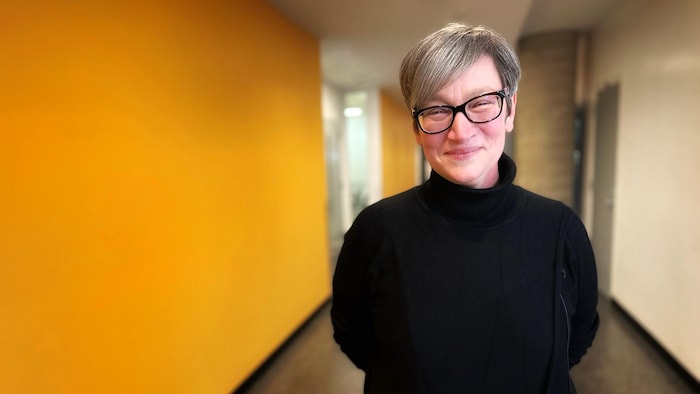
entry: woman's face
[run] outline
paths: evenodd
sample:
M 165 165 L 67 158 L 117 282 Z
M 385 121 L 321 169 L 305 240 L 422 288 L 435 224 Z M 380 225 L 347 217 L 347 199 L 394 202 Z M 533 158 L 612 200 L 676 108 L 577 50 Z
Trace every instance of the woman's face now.
M 425 156 L 432 169 L 440 175 L 453 183 L 477 189 L 489 188 L 497 183 L 499 176 L 497 163 L 504 150 L 506 133 L 512 132 L 516 98 L 513 94 L 510 114 L 504 101 L 502 113 L 495 119 L 487 123 L 475 124 L 470 122 L 463 113 L 457 113 L 451 127 L 442 133 L 429 135 L 419 130 L 416 135 L 416 141 L 422 148 Z M 433 100 L 426 103 L 425 107 L 437 105 L 457 106 L 478 95 L 505 89 L 493 61 L 489 56 L 483 56 L 468 68 L 456 79 L 437 93 Z

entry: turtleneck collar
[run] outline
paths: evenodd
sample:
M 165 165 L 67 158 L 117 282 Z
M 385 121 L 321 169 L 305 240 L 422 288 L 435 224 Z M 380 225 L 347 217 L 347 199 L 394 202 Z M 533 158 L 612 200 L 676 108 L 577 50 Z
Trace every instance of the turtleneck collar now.
M 485 189 L 474 189 L 464 186 L 455 184 L 445 179 L 434 171 L 431 172 L 430 179 L 420 187 L 420 192 L 428 205 L 450 218 L 459 220 L 463 224 L 470 226 L 493 226 L 502 223 L 515 209 L 516 195 L 513 184 L 516 173 L 516 166 L 512 159 L 504 153 L 498 161 L 499 177 L 498 183 L 494 187 Z

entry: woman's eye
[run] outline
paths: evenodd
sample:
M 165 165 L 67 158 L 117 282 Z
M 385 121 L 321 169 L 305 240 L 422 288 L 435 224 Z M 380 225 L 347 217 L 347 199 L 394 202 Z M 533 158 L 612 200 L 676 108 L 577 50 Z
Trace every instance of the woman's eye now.
M 479 110 L 487 108 L 492 106 L 496 104 L 494 101 L 490 100 L 478 100 L 471 103 L 470 102 L 469 108 L 472 109 L 479 109 Z
M 426 110 L 423 112 L 423 116 L 443 116 L 449 114 L 451 111 L 449 109 L 440 107 L 441 108 L 433 108 Z

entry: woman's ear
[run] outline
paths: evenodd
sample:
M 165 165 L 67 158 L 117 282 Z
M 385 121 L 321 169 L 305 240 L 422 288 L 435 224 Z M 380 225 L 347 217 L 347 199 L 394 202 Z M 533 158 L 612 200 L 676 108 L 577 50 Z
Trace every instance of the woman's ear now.
M 510 99 L 511 100 L 511 104 L 510 109 L 506 118 L 506 132 L 510 132 L 513 130 L 514 124 L 514 120 L 516 108 L 517 98 L 517 93 L 514 93 Z
M 416 129 L 414 130 L 414 134 L 415 140 L 417 144 L 422 146 L 421 133 Z

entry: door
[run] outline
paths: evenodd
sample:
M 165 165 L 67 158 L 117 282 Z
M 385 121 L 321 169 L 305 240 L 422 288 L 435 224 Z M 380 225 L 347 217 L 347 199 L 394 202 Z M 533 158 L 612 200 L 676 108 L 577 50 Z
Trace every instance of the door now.
M 599 93 L 596 108 L 596 117 L 595 170 L 593 187 L 594 200 L 593 227 L 592 242 L 597 262 L 599 290 L 605 295 L 610 297 L 610 286 L 613 225 L 613 216 L 615 204 L 615 183 L 618 115 L 619 101 L 619 84 L 606 87 Z

